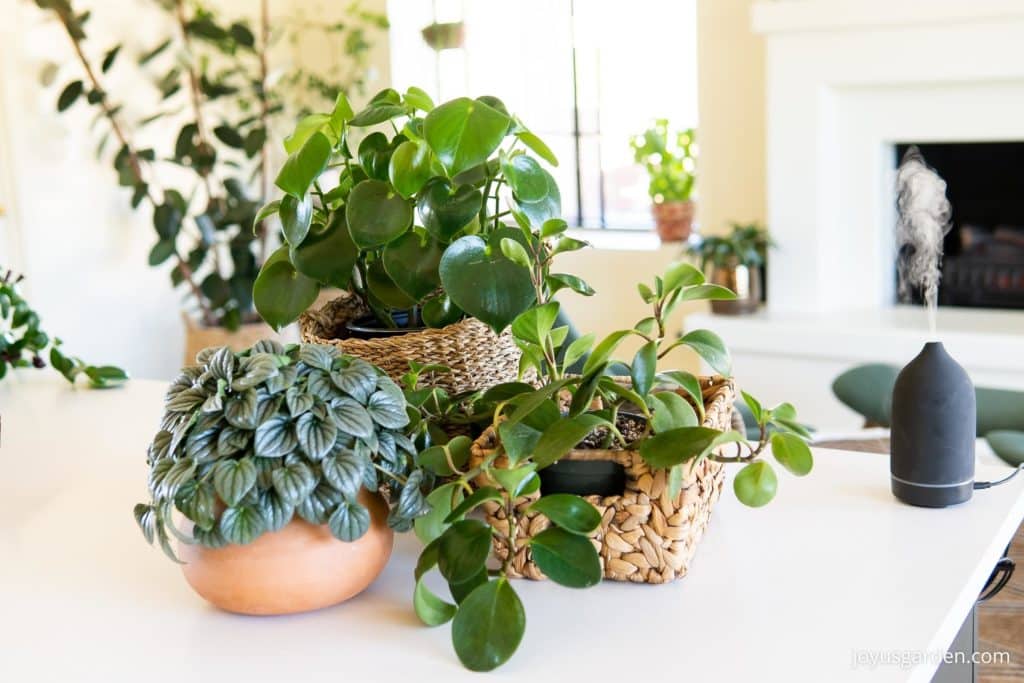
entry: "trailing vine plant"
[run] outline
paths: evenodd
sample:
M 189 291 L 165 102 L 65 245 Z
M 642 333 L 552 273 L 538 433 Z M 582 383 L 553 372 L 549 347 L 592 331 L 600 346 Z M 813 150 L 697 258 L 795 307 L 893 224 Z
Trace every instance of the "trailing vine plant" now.
M 131 207 L 148 206 L 157 239 L 148 256 L 150 266 L 173 263 L 169 276 L 174 287 L 184 286 L 201 324 L 232 329 L 255 318 L 251 293 L 259 269 L 269 254 L 273 229 L 262 217 L 255 232 L 250 229 L 271 185 L 274 165 L 270 145 L 278 119 L 292 120 L 312 106 L 319 106 L 323 90 L 360 90 L 364 82 L 372 32 L 387 26 L 386 18 L 351 4 L 346 21 L 325 23 L 287 16 L 271 25 L 268 0 L 260 0 L 257 26 L 244 19 L 227 19 L 207 3 L 163 0 L 157 3 L 167 14 L 169 36 L 134 59 L 134 68 L 153 81 L 158 101 L 155 112 L 129 125 L 123 104 L 107 89 L 106 80 L 117 68 L 128 68 L 125 46 L 119 41 L 101 48 L 86 30 L 91 12 L 77 10 L 70 0 L 36 0 L 36 4 L 57 19 L 71 43 L 80 73 L 64 85 L 57 99 L 57 111 L 65 112 L 81 101 L 97 110 L 94 125 L 104 121 L 107 129 L 100 134 L 97 156 L 110 154 L 119 185 L 131 190 Z M 299 33 L 314 27 L 340 44 L 342 59 L 321 74 L 299 67 L 276 74 L 268 54 L 276 40 L 296 40 Z M 158 149 L 140 146 L 137 135 L 163 121 L 177 133 Z M 174 187 L 161 187 L 157 176 L 188 178 Z

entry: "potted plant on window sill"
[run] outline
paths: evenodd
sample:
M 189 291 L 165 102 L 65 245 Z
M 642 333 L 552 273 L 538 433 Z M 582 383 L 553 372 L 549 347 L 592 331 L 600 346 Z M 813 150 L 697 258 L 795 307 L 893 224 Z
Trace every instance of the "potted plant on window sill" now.
M 515 379 L 521 354 L 506 329 L 511 320 L 535 303 L 535 292 L 526 273 L 506 252 L 521 233 L 502 220 L 514 210 L 536 227 L 560 213 L 560 194 L 552 177 L 529 151 L 552 164 L 558 163 L 549 149 L 494 97 L 460 98 L 435 106 L 423 90 L 411 87 L 403 95 L 389 88 L 377 94 L 363 111 L 355 113 L 342 95 L 332 112 L 303 118 L 285 145 L 291 154 L 275 181 L 285 195 L 259 212 L 261 217 L 277 212 L 282 222 L 286 243 L 267 260 L 254 286 L 256 309 L 275 329 L 298 318 L 303 340 L 330 345 L 373 362 L 397 380 L 408 371 L 410 362 L 446 365 L 450 370 L 437 381 L 455 393 Z M 343 289 L 345 294 L 315 311 L 306 311 L 324 285 Z M 589 286 L 569 274 L 551 274 L 555 286 L 590 294 Z M 367 127 L 389 124 L 390 132 L 369 132 L 352 152 L 352 137 Z M 584 247 L 585 243 L 565 237 L 559 245 L 562 252 Z
M 653 202 L 652 209 L 657 232 L 662 242 L 686 241 L 691 234 L 695 208 L 692 198 L 696 176 L 696 131 L 691 128 L 675 133 L 670 133 L 667 119 L 657 119 L 651 128 L 631 140 L 635 161 L 643 165 L 649 176 L 649 194 Z
M 403 394 L 391 380 L 365 361 L 341 355 L 334 347 L 309 345 L 283 347 L 277 341 L 263 341 L 238 354 L 225 347 L 204 350 L 197 359 L 201 365 L 186 367 L 168 390 L 165 416 L 148 452 L 150 502 L 135 505 L 134 515 L 148 543 L 156 542 L 172 560 L 184 559 L 182 569 L 189 584 L 204 598 L 227 611 L 251 614 L 280 614 L 316 609 L 341 602 L 368 587 L 390 557 L 394 530 L 405 531 L 426 508 L 423 492 L 431 483 L 413 463 L 414 446 L 404 433 L 409 419 Z M 175 513 L 183 515 L 191 528 L 178 529 Z M 384 489 L 390 494 L 391 510 L 378 491 Z M 177 554 L 171 546 L 172 536 L 180 541 Z
M 737 295 L 735 299 L 711 301 L 712 311 L 719 314 L 733 315 L 753 313 L 759 308 L 764 298 L 763 272 L 767 250 L 775 245 L 764 228 L 755 223 L 747 224 L 734 224 L 729 235 L 704 237 L 697 245 L 687 245 L 687 253 L 699 259 L 701 268 L 707 275 L 710 282 L 732 289 Z
M 554 326 L 560 304 L 551 300 L 544 279 L 553 252 L 548 240 L 564 231 L 564 221 L 548 221 L 535 233 L 526 221 L 520 221 L 525 247 L 516 262 L 530 272 L 539 304 L 515 318 L 511 330 L 524 354 L 524 367 L 539 373 L 540 387 L 518 381 L 493 387 L 480 395 L 472 410 L 490 417 L 491 424 L 474 443 L 463 435 L 421 451 L 417 461 L 437 476 L 450 478 L 427 497 L 432 511 L 416 522 L 417 533 L 426 544 L 415 571 L 414 606 L 422 621 L 431 626 L 452 621 L 452 643 L 462 663 L 474 671 L 495 669 L 515 653 L 525 629 L 525 611 L 508 578 L 549 578 L 567 587 L 591 587 L 603 578 L 657 584 L 684 576 L 720 492 L 726 463 L 741 465 L 732 488 L 743 503 L 756 507 L 770 502 L 777 489 L 777 477 L 764 457 L 770 442 L 775 460 L 798 477 L 809 473 L 813 460 L 792 406 L 784 404 L 769 410 L 744 393 L 759 428 L 760 438 L 752 443 L 731 428 L 733 385 L 728 377 L 697 378 L 684 372 L 656 372 L 657 360 L 675 346 L 687 345 L 725 376 L 729 370 L 729 354 L 718 337 L 706 330 L 694 330 L 669 343 L 665 337 L 666 318 L 681 301 L 731 298 L 732 292 L 704 282 L 703 275 L 690 264 L 675 264 L 650 287 L 641 284 L 639 293 L 652 308 L 653 315 L 595 345 L 591 334 L 572 342 L 558 361 L 566 330 Z M 582 495 L 547 488 L 544 473 L 567 459 L 580 462 L 610 461 L 624 468 L 625 489 L 614 495 Z M 607 375 L 616 346 L 632 335 L 645 341 L 628 367 L 628 381 Z M 435 568 L 445 578 L 452 600 L 445 600 L 427 588 L 423 578 Z M 581 375 L 568 375 L 567 368 L 582 357 L 588 357 Z M 486 569 L 491 546 L 501 565 L 496 571 Z M 419 418 L 428 420 L 436 415 L 430 402 Z M 466 516 L 479 507 L 485 512 L 483 521 Z M 411 404 L 420 403 L 415 391 L 408 393 Z

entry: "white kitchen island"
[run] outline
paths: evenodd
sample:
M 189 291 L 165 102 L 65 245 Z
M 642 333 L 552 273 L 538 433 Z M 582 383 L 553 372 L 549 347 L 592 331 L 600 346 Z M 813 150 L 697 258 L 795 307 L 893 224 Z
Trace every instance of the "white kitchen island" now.
M 15 683 L 91 681 L 229 681 L 336 682 L 501 680 L 520 681 L 704 681 L 929 681 L 1024 514 L 1024 477 L 976 495 L 970 503 L 954 509 L 928 510 L 899 505 L 891 496 L 885 457 L 817 449 L 814 473 L 802 480 L 782 474 L 778 498 L 765 509 L 747 509 L 726 494 L 716 510 L 688 577 L 671 585 L 645 586 L 608 582 L 584 592 L 524 580 L 515 584 L 526 606 L 528 625 L 520 650 L 506 665 L 488 676 L 462 670 L 450 646 L 449 627 L 421 627 L 411 608 L 412 572 L 419 544 L 411 534 L 400 538 L 384 574 L 364 594 L 335 608 L 289 617 L 243 617 L 216 611 L 192 593 L 175 565 L 145 543 L 132 518 L 132 504 L 145 499 L 145 448 L 162 412 L 163 383 L 135 380 L 123 389 L 97 392 L 17 376 L 0 387 L 0 681 Z M 979 470 L 978 479 L 998 479 L 1006 470 Z

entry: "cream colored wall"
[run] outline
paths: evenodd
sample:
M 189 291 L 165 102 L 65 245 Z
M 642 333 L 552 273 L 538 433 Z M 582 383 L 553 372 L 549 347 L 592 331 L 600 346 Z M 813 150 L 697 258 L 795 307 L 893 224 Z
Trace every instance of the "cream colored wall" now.
M 697 35 L 700 157 L 698 183 L 698 218 L 702 233 L 711 234 L 725 229 L 730 221 L 763 221 L 765 217 L 764 102 L 763 47 L 761 38 L 751 33 L 749 12 L 753 0 L 698 0 Z M 636 282 L 648 282 L 681 254 L 680 246 L 664 246 L 657 250 L 626 250 L 590 249 L 560 257 L 559 268 L 581 275 L 599 292 L 588 300 L 574 295 L 565 297 L 564 306 L 581 332 L 593 331 L 600 337 L 650 315 L 636 291 Z M 698 363 L 690 351 L 680 350 L 663 360 L 662 368 L 679 367 L 695 372 Z M 681 330 L 687 312 L 706 309 L 696 304 L 677 313 L 673 333 Z M 637 340 L 624 345 L 622 357 L 627 357 L 640 345 Z

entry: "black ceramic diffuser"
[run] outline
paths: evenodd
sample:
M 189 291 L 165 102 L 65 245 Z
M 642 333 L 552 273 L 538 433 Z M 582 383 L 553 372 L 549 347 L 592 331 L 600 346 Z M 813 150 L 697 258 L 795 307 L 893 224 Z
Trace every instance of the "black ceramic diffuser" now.
M 973 385 L 966 372 L 946 351 L 941 342 L 928 342 L 920 353 L 900 373 L 893 388 L 891 422 L 891 473 L 892 491 L 898 499 L 912 505 L 928 507 L 944 507 L 964 502 L 971 498 L 974 481 L 975 457 L 976 405 Z

